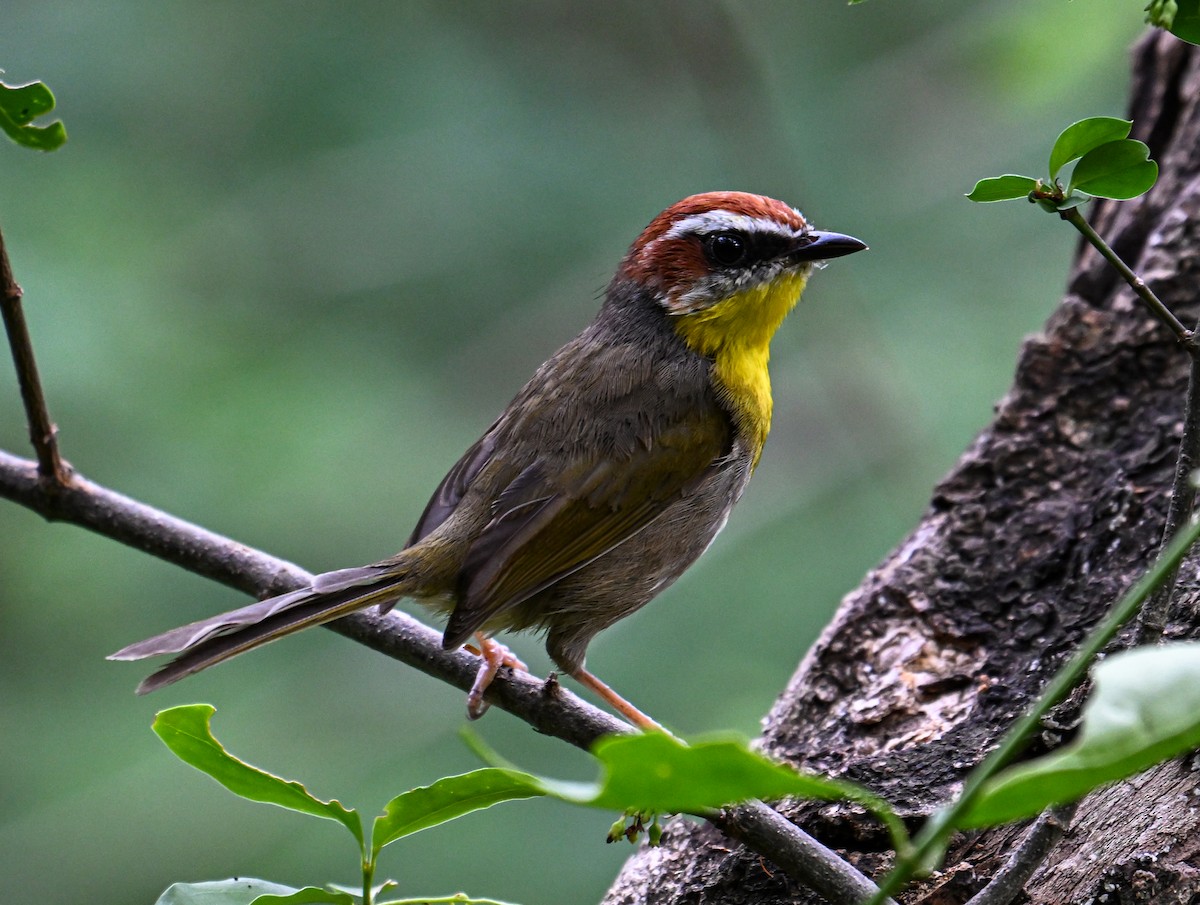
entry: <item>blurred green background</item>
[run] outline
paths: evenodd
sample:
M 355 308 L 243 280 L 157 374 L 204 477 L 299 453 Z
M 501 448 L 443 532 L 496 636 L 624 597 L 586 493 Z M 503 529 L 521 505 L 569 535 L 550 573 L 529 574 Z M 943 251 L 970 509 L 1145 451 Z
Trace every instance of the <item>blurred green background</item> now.
M 711 3 L 52 3 L 6 0 L 0 56 L 8 83 L 44 79 L 56 93 L 71 141 L 50 156 L 0 146 L 0 213 L 66 456 L 90 478 L 317 571 L 363 563 L 395 552 L 439 478 L 543 359 L 587 321 L 624 248 L 659 209 L 694 191 L 735 188 L 772 194 L 801 207 L 818 226 L 859 235 L 872 249 L 821 272 L 774 344 L 775 428 L 757 476 L 728 528 L 705 559 L 656 604 L 600 636 L 588 664 L 649 712 L 684 734 L 731 728 L 750 735 L 839 600 L 916 523 L 930 492 L 1006 391 L 1021 338 L 1038 328 L 1059 297 L 1074 239 L 1066 228 L 1019 205 L 973 206 L 962 197 L 978 177 L 1014 170 L 1040 173 L 1054 134 L 1080 116 L 1124 113 L 1128 47 L 1140 30 L 1141 2 L 1023 0 Z M 73 527 L 53 525 L 0 500 L 0 875 L 8 901 L 150 903 L 168 882 L 250 874 L 292 884 L 354 881 L 354 851 L 333 827 L 238 800 L 170 757 L 148 729 L 156 708 L 203 699 L 217 705 L 216 731 L 237 754 L 371 813 L 397 791 L 478 765 L 456 736 L 464 721 L 462 695 L 323 631 L 308 632 L 143 700 L 131 693 L 143 670 L 102 656 L 147 634 L 245 602 L 236 594 Z M 411 895 L 461 890 L 532 904 L 597 901 L 630 850 L 602 844 L 610 816 L 537 802 L 508 804 L 396 844 L 380 867 Z M 519 763 L 561 776 L 592 777 L 589 760 L 495 711 L 477 729 Z M 22 455 L 29 451 L 11 369 L 0 368 L 0 445 Z M 536 638 L 514 643 L 539 673 L 550 669 Z

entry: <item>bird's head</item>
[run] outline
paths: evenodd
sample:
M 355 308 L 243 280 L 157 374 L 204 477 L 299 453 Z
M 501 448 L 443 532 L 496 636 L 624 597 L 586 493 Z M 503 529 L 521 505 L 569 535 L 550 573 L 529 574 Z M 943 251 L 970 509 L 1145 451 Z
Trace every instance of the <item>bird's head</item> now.
M 800 211 L 770 197 L 738 192 L 710 192 L 687 197 L 658 214 L 633 243 L 621 265 L 620 274 L 651 291 L 669 315 L 684 316 L 701 312 L 748 290 L 797 280 L 806 277 L 816 262 L 866 249 L 866 244 L 849 236 L 812 229 Z
M 676 333 L 696 352 L 715 361 L 714 379 L 760 447 L 769 426 L 771 405 L 769 378 L 766 371 L 770 340 L 786 315 L 796 304 L 815 263 L 866 249 L 864 242 L 846 235 L 813 229 L 799 211 L 779 201 L 759 195 L 736 192 L 712 192 L 687 197 L 659 214 L 633 243 L 618 269 L 617 280 L 632 282 L 658 303 Z

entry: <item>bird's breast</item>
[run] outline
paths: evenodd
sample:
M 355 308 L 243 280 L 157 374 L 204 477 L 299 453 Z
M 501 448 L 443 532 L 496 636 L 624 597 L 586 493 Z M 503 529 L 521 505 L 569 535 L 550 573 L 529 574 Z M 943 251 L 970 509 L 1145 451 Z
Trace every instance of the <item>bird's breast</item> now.
M 730 413 L 738 433 L 751 454 L 751 468 L 757 464 L 770 429 L 773 404 L 768 366 L 771 339 L 788 313 L 798 301 L 806 281 L 807 270 L 782 275 L 773 282 L 756 285 L 735 294 L 703 310 L 677 318 L 675 325 L 676 331 L 690 348 L 712 362 L 712 379 L 717 396 Z

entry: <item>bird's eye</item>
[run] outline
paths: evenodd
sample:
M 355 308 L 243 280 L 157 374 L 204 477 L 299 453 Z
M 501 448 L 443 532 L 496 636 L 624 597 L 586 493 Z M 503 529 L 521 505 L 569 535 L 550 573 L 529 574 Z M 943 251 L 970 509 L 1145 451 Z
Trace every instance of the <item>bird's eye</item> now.
M 704 246 L 707 257 L 715 264 L 724 267 L 731 267 L 741 264 L 746 260 L 748 252 L 748 245 L 744 236 L 733 232 L 718 232 L 705 237 Z

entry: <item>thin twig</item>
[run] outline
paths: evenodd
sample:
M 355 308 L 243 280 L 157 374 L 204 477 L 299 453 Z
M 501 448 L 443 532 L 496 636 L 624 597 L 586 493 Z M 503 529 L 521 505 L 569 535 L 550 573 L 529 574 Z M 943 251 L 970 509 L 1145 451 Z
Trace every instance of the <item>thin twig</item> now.
M 1078 806 L 1078 801 L 1046 809 L 1035 821 L 1019 847 L 1014 850 L 1004 865 L 981 891 L 967 901 L 966 905 L 1008 905 L 1020 894 L 1029 878 L 1042 863 L 1066 832 Z
M 96 484 L 78 473 L 69 485 L 50 495 L 43 491 L 34 462 L 0 451 L 0 495 L 23 505 L 51 520 L 75 524 L 208 578 L 260 598 L 309 585 L 313 576 L 299 567 L 175 517 Z M 471 687 L 478 669 L 478 658 L 463 650 L 443 651 L 439 632 L 398 611 L 382 616 L 364 611 L 329 624 L 329 628 L 466 691 Z M 536 729 L 587 750 L 601 735 L 629 730 L 626 724 L 565 691 L 547 696 L 542 680 L 503 669 L 489 691 L 489 700 L 529 722 Z
M 1184 425 L 1170 499 L 1160 547 L 1160 551 L 1193 514 L 1197 491 L 1192 475 L 1200 464 L 1200 357 L 1192 357 L 1185 406 Z M 1139 616 L 1135 645 L 1156 644 L 1165 631 L 1179 571 L 1175 570 L 1151 598 Z
M 868 901 L 879 891 L 877 886 L 840 857 L 767 805 L 757 801 L 744 804 L 708 818 L 718 828 L 760 852 L 767 848 L 774 851 L 771 859 L 781 870 L 815 890 L 832 903 L 855 903 Z M 896 905 L 892 898 L 886 898 L 883 905 Z
M 1091 226 L 1076 207 L 1059 213 L 1062 218 L 1073 225 L 1122 276 L 1153 315 L 1167 327 L 1193 358 L 1200 356 L 1200 347 L 1195 332 L 1188 330 L 1149 288 L 1145 282 L 1127 265 Z
M 48 487 L 67 484 L 70 472 L 60 457 L 57 444 L 57 429 L 50 418 L 36 365 L 29 333 L 22 306 L 23 291 L 15 280 L 2 233 L 0 233 L 0 309 L 8 337 L 30 433 L 30 439 L 37 457 L 39 475 Z
M 70 483 L 52 494 L 44 492 L 35 463 L 0 451 L 0 495 L 54 520 L 72 523 L 234 588 L 263 598 L 310 584 L 313 575 L 295 565 L 216 534 L 96 484 L 76 473 Z M 727 834 L 772 862 L 834 903 L 866 901 L 877 889 L 868 877 L 761 802 L 750 802 L 713 815 L 714 823 Z M 587 750 L 602 735 L 631 731 L 625 723 L 585 702 L 556 683 L 552 685 L 526 673 L 502 669 L 487 692 L 489 702 L 527 722 L 536 730 Z M 398 610 L 383 616 L 366 610 L 328 624 L 328 628 L 467 692 L 478 670 L 478 658 L 462 650 L 443 650 L 440 633 Z
M 1075 227 L 1124 279 L 1151 313 L 1171 331 L 1191 358 L 1183 431 L 1168 511 L 1159 548 L 1160 553 L 1192 514 L 1196 498 L 1196 490 L 1191 477 L 1200 459 L 1200 341 L 1197 330 L 1188 330 L 1140 277 L 1133 271 L 1095 230 L 1076 207 L 1060 212 L 1061 217 Z M 1156 643 L 1164 633 L 1176 584 L 1177 570 L 1169 575 L 1140 612 L 1134 644 L 1141 645 Z

